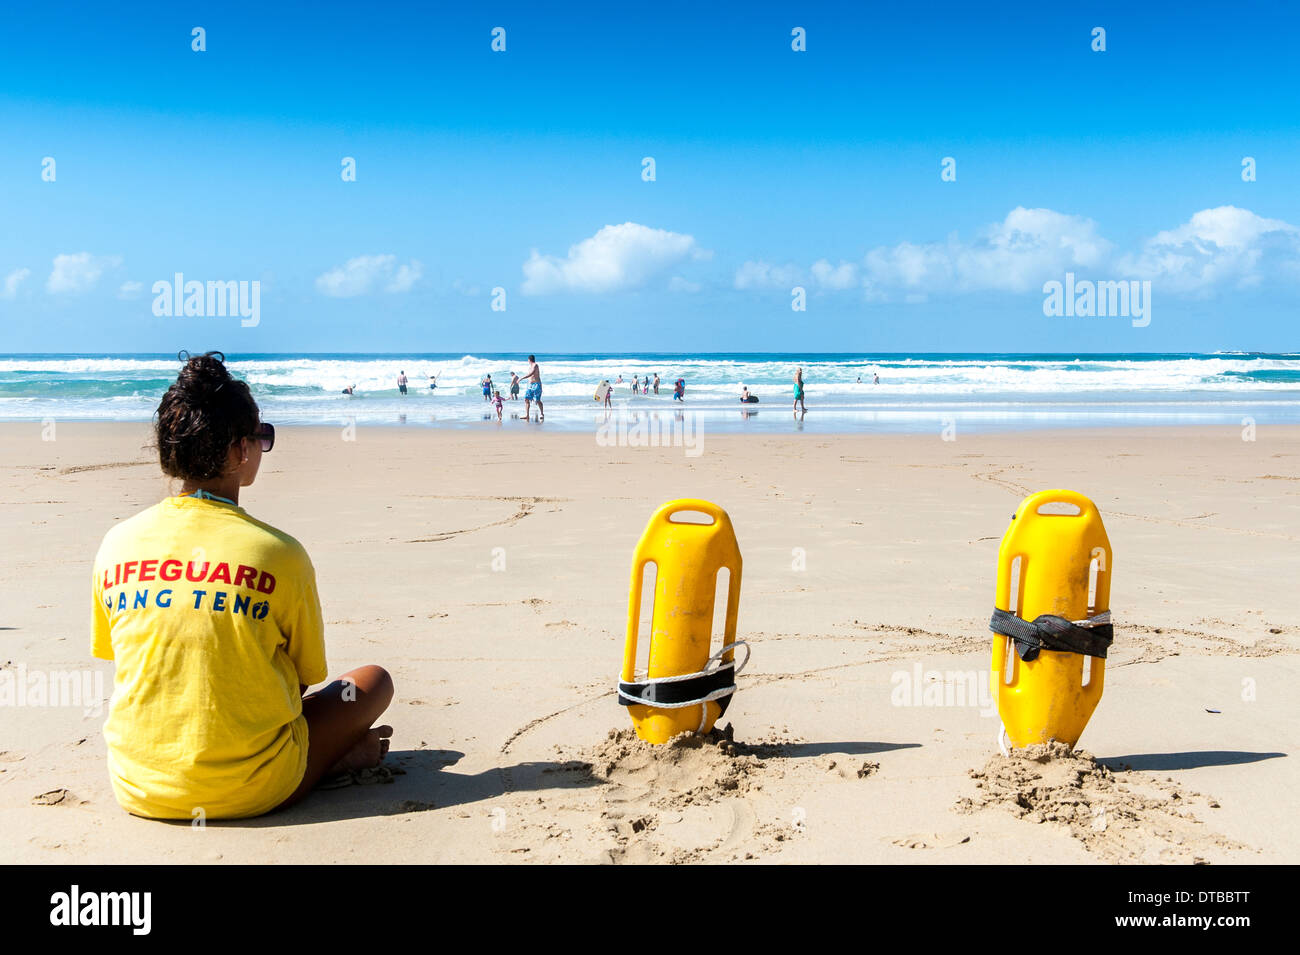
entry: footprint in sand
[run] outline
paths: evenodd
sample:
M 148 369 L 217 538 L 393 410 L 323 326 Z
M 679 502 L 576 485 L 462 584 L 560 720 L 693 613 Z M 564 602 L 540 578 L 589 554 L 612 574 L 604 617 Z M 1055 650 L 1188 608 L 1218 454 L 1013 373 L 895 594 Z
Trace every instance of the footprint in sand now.
M 72 466 L 61 469 L 59 473 L 64 475 L 109 469 L 139 467 L 156 463 L 150 460 L 138 461 L 114 462 Z
M 31 804 L 40 806 L 71 805 L 81 804 L 85 802 L 69 790 L 61 788 L 42 793 L 31 798 Z
M 356 785 L 390 784 L 394 782 L 397 775 L 405 775 L 406 771 L 399 766 L 381 765 L 374 767 L 343 773 L 323 780 L 313 788 L 320 790 L 331 790 L 344 788 Z
M 405 800 L 384 811 L 386 815 L 396 815 L 434 810 L 437 806 L 432 802 L 419 800 Z
M 836 774 L 845 779 L 864 779 L 876 773 L 881 766 L 878 762 L 866 760 L 862 761 L 856 767 L 851 763 L 842 762 L 832 757 L 827 757 L 823 765 L 826 772 Z
M 915 849 L 950 848 L 970 842 L 970 834 L 956 832 L 943 834 L 937 833 L 927 833 L 913 834 L 893 839 L 891 844 L 902 848 Z

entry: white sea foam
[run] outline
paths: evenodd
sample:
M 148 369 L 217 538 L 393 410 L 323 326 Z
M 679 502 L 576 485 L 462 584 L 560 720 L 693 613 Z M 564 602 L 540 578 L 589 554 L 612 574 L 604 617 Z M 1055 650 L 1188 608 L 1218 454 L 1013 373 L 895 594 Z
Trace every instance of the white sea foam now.
M 591 395 L 600 380 L 614 382 L 613 404 L 626 414 L 684 408 L 670 399 L 674 380 L 686 379 L 687 408 L 749 427 L 775 420 L 772 411 L 789 411 L 793 368 L 802 365 L 809 406 L 824 419 L 833 418 L 849 430 L 955 414 L 969 420 L 1124 419 L 1223 419 L 1250 413 L 1271 420 L 1300 420 L 1300 355 L 1217 354 L 1189 356 L 810 356 L 544 356 L 541 361 L 548 421 L 582 422 L 596 407 Z M 479 384 L 487 373 L 507 396 L 511 370 L 522 372 L 527 363 L 521 356 L 231 356 L 228 367 L 249 382 L 268 419 L 332 422 L 340 418 L 392 423 L 404 415 L 424 423 L 476 423 L 488 413 Z M 178 368 L 176 359 L 153 356 L 0 356 L 0 420 L 43 417 L 148 419 Z M 661 376 L 659 395 L 632 394 L 630 380 Z M 743 384 L 762 399 L 741 419 L 737 398 Z M 409 395 L 398 396 L 395 382 L 399 369 L 409 378 Z M 355 398 L 340 394 L 350 384 L 358 386 Z M 428 389 L 429 375 L 439 374 L 437 390 Z

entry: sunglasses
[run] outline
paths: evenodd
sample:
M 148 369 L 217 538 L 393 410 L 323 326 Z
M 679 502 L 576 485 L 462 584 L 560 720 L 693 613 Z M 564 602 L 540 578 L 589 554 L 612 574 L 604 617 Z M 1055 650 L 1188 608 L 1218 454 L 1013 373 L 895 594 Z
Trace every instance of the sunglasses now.
M 274 426 L 266 422 L 261 422 L 251 438 L 259 439 L 261 443 L 261 449 L 263 453 L 270 452 L 274 446 L 275 434 Z

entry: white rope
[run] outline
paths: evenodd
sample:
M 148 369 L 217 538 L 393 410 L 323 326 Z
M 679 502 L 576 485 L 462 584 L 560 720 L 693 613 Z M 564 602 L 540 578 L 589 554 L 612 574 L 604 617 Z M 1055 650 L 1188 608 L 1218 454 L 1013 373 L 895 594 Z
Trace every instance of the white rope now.
M 634 705 L 645 705 L 660 709 L 674 709 L 685 708 L 715 701 L 736 692 L 734 687 L 721 688 L 713 691 L 703 697 L 694 700 L 678 703 L 656 702 L 650 702 L 636 696 L 626 693 L 620 686 L 618 693 L 621 698 L 631 701 Z M 693 677 L 701 674 L 692 674 Z
M 638 680 L 635 672 L 633 681 L 650 685 L 677 682 L 697 678 L 728 667 L 734 667 L 733 677 L 738 676 L 749 661 L 751 650 L 747 642 L 740 640 L 724 646 L 716 653 L 707 659 L 704 667 L 701 671 L 675 676 Z M 716 689 L 700 699 L 679 703 L 648 702 L 625 692 L 620 684 L 618 691 L 619 697 L 630 701 L 635 704 L 652 706 L 661 709 L 677 709 L 700 705 L 702 710 L 700 729 L 696 731 L 700 733 L 707 717 L 707 703 L 732 695 L 735 691 L 735 687 L 727 687 Z M 721 663 L 721 657 L 738 647 L 743 647 L 745 651 L 744 659 L 737 665 L 734 660 L 730 663 Z M 708 664 L 719 661 L 720 665 L 711 671 Z
M 725 646 L 707 660 L 705 666 L 705 672 L 708 668 L 708 664 L 721 658 L 727 652 L 738 646 L 743 646 L 745 650 L 745 656 L 740 665 L 735 667 L 733 678 L 739 674 L 750 659 L 751 650 L 746 641 L 737 641 Z M 700 722 L 696 731 L 697 736 L 703 734 L 708 712 L 706 700 L 700 704 L 701 708 Z M 727 693 L 734 693 L 734 690 L 728 690 Z M 720 664 L 719 669 L 727 664 Z M 734 661 L 730 665 L 734 666 Z
M 707 669 L 709 663 L 715 660 L 719 660 L 726 653 L 733 650 L 737 647 L 744 647 L 745 651 L 745 659 L 735 668 L 735 674 L 738 675 L 749 661 L 751 651 L 747 642 L 742 640 L 738 640 L 721 648 L 718 652 L 706 660 L 705 668 Z

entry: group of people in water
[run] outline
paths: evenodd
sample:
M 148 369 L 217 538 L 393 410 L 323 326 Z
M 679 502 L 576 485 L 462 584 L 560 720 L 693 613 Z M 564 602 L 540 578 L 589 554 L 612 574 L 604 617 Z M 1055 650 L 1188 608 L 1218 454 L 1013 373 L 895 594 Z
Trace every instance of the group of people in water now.
M 508 390 L 509 400 L 517 400 L 524 384 L 525 420 L 531 420 L 531 405 L 535 400 L 538 410 L 538 422 L 544 420 L 540 369 L 534 355 L 528 355 L 529 367 L 522 377 L 511 371 L 511 382 Z M 483 400 L 494 407 L 498 421 L 502 420 L 505 397 L 494 384 L 491 375 L 487 373 L 480 382 Z M 659 395 L 661 380 L 659 374 L 655 373 L 652 380 L 649 375 L 632 377 L 629 383 L 632 394 L 643 395 Z M 802 366 L 795 368 L 793 379 L 793 408 L 796 414 L 806 413 L 805 392 Z M 611 408 L 614 386 L 625 384 L 624 376 L 620 373 L 615 382 L 603 381 L 597 390 L 597 400 L 603 399 L 605 407 Z M 678 378 L 674 384 L 672 399 L 685 402 L 685 378 Z M 404 370 L 399 370 L 396 382 L 399 394 L 407 395 L 409 382 Z M 742 385 L 739 401 L 744 404 L 758 403 L 759 398 Z M 436 390 L 439 373 L 429 375 L 429 390 Z M 355 383 L 342 389 L 343 395 L 354 396 L 357 387 Z M 879 373 L 873 373 L 873 384 L 880 385 Z M 857 383 L 862 383 L 862 376 L 858 375 Z
M 544 420 L 544 411 L 542 397 L 541 371 L 534 355 L 528 355 L 529 367 L 522 378 L 512 371 L 509 392 L 510 400 L 518 400 L 522 382 L 528 383 L 524 393 L 525 411 L 524 420 L 531 420 L 531 404 L 535 401 L 538 408 L 538 422 Z M 491 375 L 487 373 L 480 383 L 483 400 L 494 408 L 498 422 L 503 418 L 504 397 L 499 389 L 495 387 Z
M 524 384 L 525 420 L 531 420 L 531 406 L 534 401 L 537 405 L 538 421 L 544 420 L 544 408 L 542 400 L 542 385 L 540 368 L 534 355 L 528 355 L 529 367 L 522 376 L 511 371 L 510 400 L 518 400 L 521 388 Z M 484 376 L 480 383 L 483 399 L 494 406 L 499 421 L 502 417 L 504 398 L 499 389 L 495 388 L 490 374 Z M 409 380 L 403 368 L 396 377 L 396 385 L 400 395 L 408 395 Z M 441 372 L 429 374 L 429 391 L 436 390 Z M 357 385 L 354 383 L 341 389 L 344 395 L 355 396 Z
M 524 393 L 525 410 L 524 419 L 531 420 L 531 403 L 536 402 L 538 410 L 538 422 L 544 420 L 544 409 L 542 399 L 541 371 L 534 355 L 529 354 L 528 359 L 529 366 L 522 377 L 511 371 L 510 400 L 518 400 L 522 382 L 527 384 Z M 481 380 L 480 385 L 484 401 L 490 402 L 495 410 L 498 421 L 502 420 L 504 399 L 499 389 L 495 388 L 490 373 Z
M 635 375 L 631 380 L 631 393 L 646 395 L 659 393 L 660 377 L 655 373 L 652 386 L 649 375 L 639 379 Z M 797 412 L 806 412 L 802 367 L 796 367 L 793 378 L 794 394 L 794 407 Z M 597 389 L 597 400 L 603 397 L 605 408 L 611 407 L 613 388 L 609 381 L 605 379 Z M 751 393 L 746 385 L 742 385 L 739 401 L 744 404 L 758 403 L 759 397 Z M 673 399 L 684 401 L 685 383 L 684 378 L 678 378 L 674 386 Z M 624 384 L 624 379 L 621 373 L 613 385 Z M 875 378 L 875 384 L 879 383 L 878 374 Z
M 649 376 L 639 379 L 634 375 L 630 383 L 632 393 L 637 394 L 648 395 L 652 393 L 658 395 L 660 386 L 660 376 L 656 372 L 653 377 L 653 384 Z M 623 376 L 620 374 L 614 384 L 620 384 L 624 383 Z

